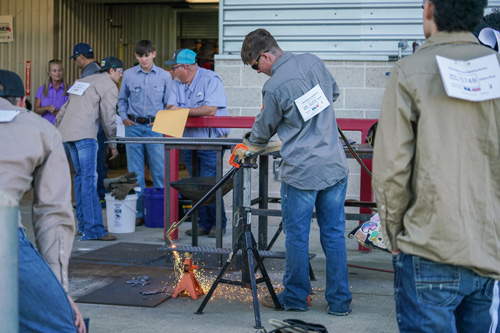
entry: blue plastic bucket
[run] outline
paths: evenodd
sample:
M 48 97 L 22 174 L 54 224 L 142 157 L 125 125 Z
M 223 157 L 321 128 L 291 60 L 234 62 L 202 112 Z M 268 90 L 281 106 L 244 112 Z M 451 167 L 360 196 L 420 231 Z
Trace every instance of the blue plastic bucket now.
M 144 210 L 145 226 L 151 228 L 164 228 L 164 188 L 145 188 L 143 196 L 144 200 Z

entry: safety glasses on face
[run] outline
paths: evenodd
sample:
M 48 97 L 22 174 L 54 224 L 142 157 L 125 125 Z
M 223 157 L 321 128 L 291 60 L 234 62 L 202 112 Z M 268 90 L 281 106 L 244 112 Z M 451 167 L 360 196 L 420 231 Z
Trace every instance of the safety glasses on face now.
M 184 65 L 180 64 L 182 65 L 172 66 L 171 68 L 172 72 L 176 70 L 176 69 L 181 67 Z
M 259 70 L 258 65 L 259 65 L 259 61 L 261 57 L 262 54 L 265 53 L 269 52 L 269 50 L 264 50 L 266 51 L 261 52 L 254 63 L 254 64 L 251 65 L 252 69 L 257 70 L 255 71 Z

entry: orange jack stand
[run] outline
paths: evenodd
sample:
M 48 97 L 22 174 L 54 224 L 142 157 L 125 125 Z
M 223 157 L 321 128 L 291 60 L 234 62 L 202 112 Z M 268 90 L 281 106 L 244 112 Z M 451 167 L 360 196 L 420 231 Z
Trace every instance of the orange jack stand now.
M 189 293 L 192 299 L 198 299 L 199 295 L 203 295 L 204 294 L 203 290 L 196 277 L 193 270 L 200 268 L 193 264 L 192 254 L 186 256 L 184 263 L 184 272 L 182 277 L 172 296 L 175 299 L 180 293 L 185 291 Z

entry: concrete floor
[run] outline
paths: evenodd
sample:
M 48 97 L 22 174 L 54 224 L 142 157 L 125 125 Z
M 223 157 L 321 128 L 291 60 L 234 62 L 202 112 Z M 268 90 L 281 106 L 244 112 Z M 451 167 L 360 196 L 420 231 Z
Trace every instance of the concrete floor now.
M 90 318 L 90 332 L 142 332 L 256 332 L 252 299 L 250 290 L 236 286 L 220 285 L 206 306 L 203 315 L 194 314 L 200 305 L 204 296 L 197 300 L 183 297 L 169 299 L 154 308 L 90 304 L 78 303 L 83 316 Z M 323 325 L 331 332 L 397 332 L 393 296 L 392 273 L 349 267 L 350 288 L 353 295 L 352 313 L 345 317 L 337 317 L 326 314 L 326 303 L 324 299 L 325 281 L 325 259 L 319 243 L 319 228 L 315 222 L 311 224 L 310 252 L 318 254 L 311 262 L 317 281 L 311 282 L 314 292 L 311 309 L 306 312 L 292 312 L 278 311 L 260 306 L 260 313 L 262 324 L 268 333 L 275 328 L 268 323 L 270 319 L 286 319 L 293 318 Z M 147 275 L 158 276 L 171 274 L 172 270 L 161 264 L 151 267 L 127 265 L 113 265 L 84 263 L 73 260 L 70 264 L 70 295 L 76 299 L 127 275 Z M 392 270 L 391 255 L 381 251 L 359 252 L 356 241 L 346 238 L 349 265 L 365 266 L 388 270 Z M 115 234 L 120 242 L 163 245 L 163 229 L 157 229 L 140 226 L 133 233 Z M 117 242 L 88 241 L 80 242 L 76 236 L 71 258 L 111 245 Z M 284 271 L 284 260 L 270 260 L 264 264 L 276 288 L 280 287 Z M 24 200 L 20 207 L 24 224 L 27 228 L 28 236 L 33 240 L 33 231 L 31 225 L 31 210 L 29 200 Z M 190 245 L 191 238 L 183 233 L 191 226 L 189 222 L 181 225 L 177 245 Z M 203 236 L 199 238 L 199 246 L 215 246 L 215 240 Z M 231 227 L 228 222 L 228 229 L 224 239 L 224 247 L 231 247 Z M 284 251 L 284 237 L 282 234 L 272 250 Z M 270 221 L 268 234 L 272 235 L 278 228 L 278 223 Z M 213 279 L 218 273 L 219 269 L 207 270 L 203 274 Z M 346 234 L 356 226 L 357 222 L 347 221 Z M 259 297 L 269 294 L 260 283 L 259 288 Z M 238 272 L 230 271 L 229 276 L 239 280 Z M 166 285 L 173 291 L 176 285 Z M 104 209 L 102 214 L 106 219 L 106 213 Z

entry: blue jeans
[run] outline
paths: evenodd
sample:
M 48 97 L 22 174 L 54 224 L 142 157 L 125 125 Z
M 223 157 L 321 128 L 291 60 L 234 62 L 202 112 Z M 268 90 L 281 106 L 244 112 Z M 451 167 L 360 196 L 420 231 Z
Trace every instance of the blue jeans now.
M 397 255 L 393 255 L 395 300 L 398 325 L 401 332 L 488 332 L 492 321 L 489 312 L 492 300 L 494 280 L 479 275 L 470 270 L 463 267 L 437 263 L 417 256 L 408 255 L 401 252 Z M 498 326 L 493 332 L 500 332 Z M 494 310 L 498 313 L 498 307 Z
M 99 123 L 99 130 L 97 134 L 98 147 L 97 158 L 97 172 L 98 176 L 97 185 L 97 192 L 100 200 L 105 200 L 105 192 L 106 192 L 103 181 L 107 176 L 108 169 L 106 161 L 107 151 L 106 136 L 101 123 Z
M 346 248 L 344 233 L 345 229 L 345 219 L 344 206 L 347 184 L 347 176 L 335 185 L 319 191 L 298 189 L 283 182 L 281 188 L 281 198 L 283 225 L 285 234 L 286 262 L 286 270 L 283 280 L 284 290 L 277 297 L 287 310 L 308 310 L 306 298 L 312 292 L 309 277 L 309 237 L 312 214 L 315 207 L 317 220 L 320 230 L 320 241 L 326 257 L 326 288 L 325 297 L 328 303 L 328 311 L 336 313 L 349 313 L 352 296 L 349 290 Z
M 68 299 L 61 285 L 52 271 L 45 261 L 27 238 L 23 229 L 19 228 L 18 234 L 19 248 L 19 332 L 76 332 L 77 330 L 74 324 L 74 314 Z
M 136 217 L 140 218 L 144 218 L 144 202 L 143 195 L 145 187 L 145 180 L 144 176 L 146 157 L 150 167 L 153 180 L 153 186 L 156 188 L 164 188 L 164 144 L 127 144 L 126 147 L 128 171 L 137 173 L 137 180 L 142 190 L 138 193 L 137 208 L 137 212 Z M 137 126 L 133 126 L 125 127 L 125 133 L 126 137 L 163 137 L 163 134 L 152 131 L 152 126 L 137 124 Z
M 97 192 L 97 176 L 96 165 L 98 145 L 97 141 L 93 139 L 84 139 L 77 141 L 64 143 L 70 152 L 73 164 L 75 169 L 74 186 L 76 205 L 76 215 L 78 222 L 78 230 L 83 234 L 80 240 L 88 240 L 101 238 L 102 236 L 106 235 L 106 231 L 103 225 L 102 210 Z
M 216 158 L 216 151 L 212 150 L 197 150 L 199 165 L 198 163 L 199 177 L 216 177 L 216 167 L 217 163 Z M 211 229 L 216 227 L 216 204 L 209 205 L 203 205 L 198 208 L 198 224 L 199 228 L 205 231 L 210 231 Z M 189 173 L 192 177 L 192 157 L 191 150 L 184 150 L 184 160 Z M 222 229 L 226 231 L 227 220 L 224 207 L 224 203 L 222 200 Z

